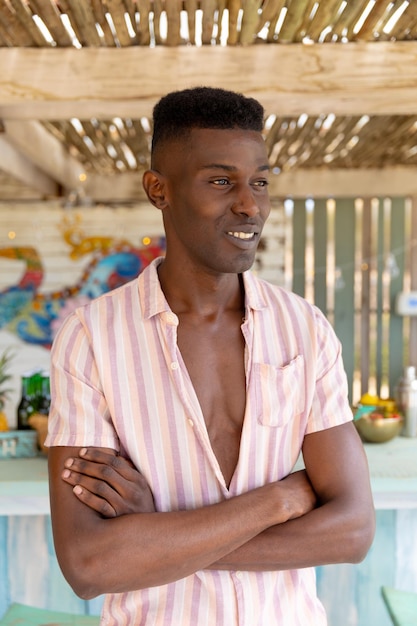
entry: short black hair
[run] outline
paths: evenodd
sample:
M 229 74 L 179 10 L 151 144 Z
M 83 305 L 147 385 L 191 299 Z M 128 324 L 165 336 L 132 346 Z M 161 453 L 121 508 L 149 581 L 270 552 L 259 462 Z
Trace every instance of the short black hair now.
M 193 128 L 216 129 L 229 129 L 236 128 L 261 132 L 264 124 L 264 110 L 261 104 L 256 100 L 239 93 L 219 88 L 203 87 L 196 87 L 169 93 L 156 104 L 153 111 L 153 123 L 152 154 L 158 144 L 168 140 L 179 138 L 189 133 Z

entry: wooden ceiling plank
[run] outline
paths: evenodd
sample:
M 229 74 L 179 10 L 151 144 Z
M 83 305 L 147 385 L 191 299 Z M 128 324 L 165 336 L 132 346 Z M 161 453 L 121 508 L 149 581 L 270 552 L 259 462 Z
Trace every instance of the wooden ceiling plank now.
M 9 120 L 3 122 L 6 132 L 5 137 L 27 158 L 37 165 L 38 167 L 61 185 L 67 189 L 74 189 L 79 184 L 80 176 L 84 171 L 83 166 L 69 155 L 64 146 L 56 139 L 40 124 L 36 122 L 13 121 Z
M 8 206 L 3 203 L 3 209 L 9 210 L 13 208 L 15 202 L 20 201 L 34 200 L 41 201 L 45 199 L 45 194 L 44 193 L 27 186 L 13 176 L 10 175 L 6 172 L 2 172 L 0 169 L 0 203 L 6 201 L 11 202 Z
M 51 0 L 29 0 L 29 5 L 34 15 L 38 15 L 47 27 L 53 39 L 58 46 L 67 47 L 72 46 L 72 41 L 61 20 L 59 14 L 56 4 Z
M 299 198 L 312 197 L 316 198 L 359 197 L 381 197 L 410 196 L 417 195 L 417 166 L 377 169 L 359 170 L 355 169 L 301 168 L 270 177 L 269 190 L 271 198 Z M 145 199 L 141 178 L 137 172 L 128 172 L 111 176 L 89 175 L 85 187 L 85 194 L 96 201 L 105 203 L 126 202 Z
M 0 64 L 2 71 L 0 82 L 0 118 L 19 119 L 50 119 L 104 117 L 135 117 L 150 116 L 155 101 L 166 92 L 199 84 L 203 75 L 206 84 L 238 90 L 258 98 L 264 105 L 267 113 L 298 115 L 304 113 L 311 115 L 332 112 L 336 115 L 379 114 L 415 114 L 417 109 L 415 86 L 417 82 L 417 42 L 364 43 L 312 45 L 230 47 L 222 48 L 214 46 L 166 48 L 162 46 L 154 49 L 133 47 L 121 49 L 46 49 L 0 48 Z
M 314 198 L 322 197 L 326 198 L 335 197 L 382 197 L 409 196 L 414 195 L 417 189 L 417 167 L 394 167 L 382 170 L 373 168 L 368 170 L 346 169 L 332 169 L 328 168 L 318 169 L 311 169 L 301 168 L 284 173 L 270 179 L 269 190 L 271 197 L 283 197 L 304 198 L 310 196 Z
M 2 134 L 0 137 L 0 170 L 6 172 L 25 185 L 34 189 L 46 196 L 59 196 L 59 187 L 55 180 L 54 180 L 35 165 L 32 161 L 27 158 Z

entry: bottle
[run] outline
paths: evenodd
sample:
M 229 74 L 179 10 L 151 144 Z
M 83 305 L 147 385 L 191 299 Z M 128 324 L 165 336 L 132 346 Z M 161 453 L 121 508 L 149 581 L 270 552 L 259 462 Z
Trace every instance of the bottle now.
M 29 430 L 31 426 L 27 423 L 29 418 L 35 411 L 33 382 L 32 375 L 22 375 L 22 393 L 20 402 L 17 409 L 17 426 L 18 430 Z
M 41 381 L 40 394 L 38 400 L 38 405 L 37 409 L 40 414 L 48 416 L 49 415 L 50 401 L 50 382 L 49 373 L 45 371 L 41 373 Z
M 42 374 L 40 370 L 33 370 L 31 377 L 31 384 L 30 382 L 31 387 L 32 403 L 33 404 L 34 412 L 38 412 L 39 406 L 41 400 L 42 386 Z
M 402 435 L 408 437 L 417 437 L 417 388 L 416 369 L 412 366 L 407 366 L 404 371 L 403 377 L 399 380 L 396 391 L 396 396 L 398 408 L 403 416 L 404 421 Z

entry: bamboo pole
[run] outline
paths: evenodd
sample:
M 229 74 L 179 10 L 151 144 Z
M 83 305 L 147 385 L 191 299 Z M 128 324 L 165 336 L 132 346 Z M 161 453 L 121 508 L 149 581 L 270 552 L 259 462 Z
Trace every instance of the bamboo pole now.
M 108 9 L 112 18 L 118 41 L 121 47 L 125 47 L 138 42 L 137 38 L 133 42 L 128 30 L 127 25 L 125 19 L 125 8 L 123 0 L 106 0 Z
M 14 10 L 17 17 L 23 26 L 30 35 L 33 41 L 33 44 L 40 47 L 46 46 L 50 46 L 50 43 L 48 43 L 43 35 L 37 27 L 33 21 L 31 12 L 26 4 L 22 4 L 21 0 L 9 0 L 11 6 Z
M 6 31 L 13 46 L 18 45 L 24 47 L 29 47 L 33 45 L 33 39 L 29 32 L 26 30 L 10 7 L 3 3 L 4 4 L 0 4 L 0 22 Z
M 297 0 L 297 2 L 291 2 L 286 15 L 279 34 L 279 42 L 293 42 L 295 39 L 297 28 L 302 22 L 307 10 L 310 5 L 310 0 Z
M 376 0 L 375 4 L 367 17 L 360 30 L 356 35 L 356 40 L 365 40 L 373 38 L 373 33 L 377 24 L 384 14 L 390 4 L 392 0 Z
M 165 7 L 167 17 L 168 27 L 166 44 L 169 46 L 175 46 L 179 45 L 181 41 L 180 36 L 180 13 L 182 5 L 182 0 L 171 0 L 168 2 L 166 2 Z
M 240 45 L 249 45 L 254 43 L 257 32 L 257 27 L 259 23 L 259 18 L 258 11 L 261 4 L 260 0 L 244 0 L 243 9 L 243 13 L 240 36 Z
M 239 37 L 237 25 L 238 20 L 239 12 L 241 8 L 241 0 L 228 0 L 229 20 L 229 26 L 228 45 L 235 45 L 238 43 Z
M 187 15 L 189 38 L 190 43 L 194 44 L 196 43 L 195 36 L 195 21 L 197 6 L 197 0 L 185 0 L 184 5 Z M 203 7 L 203 22 L 205 15 L 205 10 Z M 204 24 L 203 27 L 204 30 Z
M 61 47 L 71 46 L 72 44 L 71 40 L 59 16 L 59 13 L 56 4 L 48 0 L 29 0 L 29 5 L 33 13 L 40 17 L 47 27 L 57 45 Z
M 150 27 L 149 23 L 150 17 L 151 4 L 150 0 L 137 0 L 140 19 L 138 30 L 139 43 L 143 46 L 148 46 L 150 43 Z
M 214 26 L 214 14 L 217 7 L 217 3 L 216 0 L 202 0 L 201 4 L 201 8 L 203 12 L 202 27 L 202 41 L 203 45 L 209 45 L 212 43 Z

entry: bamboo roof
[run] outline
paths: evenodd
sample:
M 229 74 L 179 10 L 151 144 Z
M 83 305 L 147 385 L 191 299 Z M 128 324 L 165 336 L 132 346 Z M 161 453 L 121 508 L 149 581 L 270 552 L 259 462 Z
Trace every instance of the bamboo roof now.
M 160 71 L 172 57 L 172 74 L 186 72 L 184 57 L 194 66 L 193 82 L 207 83 L 218 81 L 219 56 L 234 55 L 234 81 L 256 81 L 256 69 L 267 55 L 309 55 L 325 54 L 326 64 L 335 55 L 374 51 L 400 49 L 402 57 L 396 68 L 390 67 L 391 53 L 386 55 L 385 65 L 392 71 L 391 78 L 394 95 L 403 93 L 405 79 L 399 74 L 408 63 L 412 74 L 416 65 L 417 0 L 9 0 L 0 0 L 0 81 L 0 188 L 0 197 L 31 197 L 30 189 L 41 196 L 67 195 L 76 185 L 73 180 L 81 176 L 121 180 L 120 175 L 139 174 L 149 163 L 152 103 L 164 92 L 166 80 Z M 395 168 L 414 173 L 417 163 L 417 103 L 413 111 L 412 89 L 417 94 L 417 83 L 407 85 L 408 102 L 401 110 L 399 94 L 395 104 L 366 108 L 367 85 L 361 87 L 364 98 L 363 109 L 357 104 L 361 92 L 359 88 L 350 112 L 348 91 L 340 112 L 326 104 L 326 89 L 332 90 L 331 80 L 321 82 L 322 108 L 316 103 L 321 89 L 310 86 L 315 105 L 303 94 L 293 96 L 293 111 L 287 106 L 284 115 L 279 101 L 286 84 L 286 67 L 277 63 L 264 80 L 282 81 L 276 102 L 270 97 L 266 108 L 265 133 L 272 168 L 276 176 L 303 171 L 377 170 Z M 128 88 L 129 75 L 124 82 L 124 66 L 114 64 L 106 71 L 109 58 L 120 59 L 122 54 L 134 54 L 137 65 L 137 89 L 141 89 L 141 58 L 143 62 L 143 89 L 147 97 L 147 108 L 136 115 L 102 113 L 100 104 L 94 112 L 94 98 L 83 111 L 81 104 L 89 98 L 74 95 L 81 107 L 55 117 L 51 108 L 46 116 L 37 105 L 55 102 L 61 106 L 59 89 L 52 94 L 33 88 L 30 97 L 26 94 L 27 79 L 12 87 L 1 75 L 12 63 L 17 81 L 23 67 L 36 78 L 41 63 L 45 62 L 45 74 L 60 71 L 53 64 L 54 59 L 64 59 L 62 81 L 83 53 L 95 68 L 98 63 L 102 84 L 114 78 L 114 93 Z M 35 133 L 67 159 L 67 168 L 74 172 L 72 181 L 54 171 L 46 160 L 30 151 L 31 133 Z M 209 62 L 199 67 L 200 54 L 208 55 L 208 50 L 216 49 L 216 64 L 212 73 Z M 386 100 L 390 83 L 370 85 L 373 95 L 380 89 Z M 131 200 L 140 195 L 137 183 L 123 199 Z M 246 74 L 250 58 L 257 59 L 248 78 Z M 314 73 L 306 64 L 305 72 L 311 81 Z M 339 82 L 332 92 L 340 92 L 344 86 Z M 26 107 L 33 102 L 33 117 Z M 130 92 L 126 91 L 125 101 L 129 102 Z M 32 57 L 34 65 L 28 69 Z

